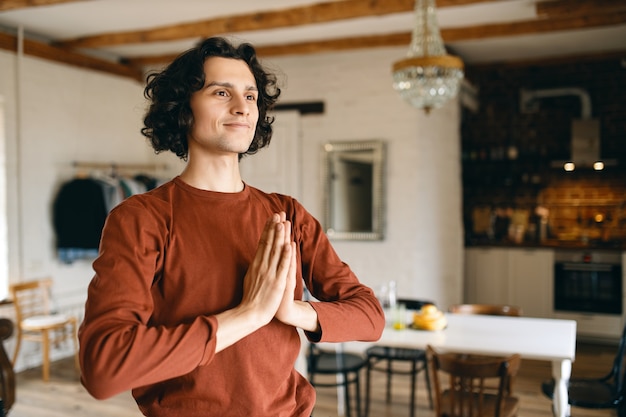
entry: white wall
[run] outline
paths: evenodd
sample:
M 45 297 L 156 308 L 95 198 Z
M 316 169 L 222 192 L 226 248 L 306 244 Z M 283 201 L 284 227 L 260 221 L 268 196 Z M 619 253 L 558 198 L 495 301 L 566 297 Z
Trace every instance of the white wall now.
M 387 142 L 386 199 L 386 238 L 380 242 L 335 242 L 335 248 L 365 283 L 374 287 L 388 280 L 396 280 L 401 295 L 433 299 L 443 307 L 462 300 L 462 240 L 459 133 L 459 110 L 454 102 L 427 115 L 403 102 L 391 88 L 390 63 L 404 55 L 404 47 L 271 59 L 264 63 L 279 71 L 283 86 L 282 102 L 322 100 L 325 104 L 325 114 L 302 116 L 303 147 L 302 152 L 303 204 L 320 219 L 322 210 L 319 160 L 321 143 L 331 140 L 383 139 Z M 4 99 L 6 118 L 9 215 L 9 274 L 12 281 L 50 274 L 56 281 L 55 293 L 60 304 L 81 306 L 92 274 L 90 261 L 64 265 L 56 261 L 50 208 L 58 186 L 73 175 L 72 161 L 90 161 L 142 163 L 168 163 L 170 176 L 176 174 L 182 165 L 172 156 L 155 155 L 139 133 L 144 109 L 143 86 L 131 80 L 27 57 L 19 59 L 13 54 L 0 51 L 0 94 Z
M 82 261 L 67 265 L 57 262 L 55 254 L 55 238 L 52 227 L 51 207 L 56 192 L 61 183 L 74 175 L 73 161 L 90 161 L 140 163 L 154 162 L 156 157 L 139 132 L 144 108 L 143 86 L 135 81 L 28 57 L 18 58 L 13 54 L 0 52 L 0 94 L 4 97 L 6 136 L 9 233 L 9 279 L 13 282 L 43 276 L 52 276 L 56 283 L 54 291 L 58 304 L 82 309 L 88 283 L 93 275 L 90 262 Z M 31 358 L 26 345 L 16 367 L 39 360 L 38 354 Z
M 400 295 L 432 299 L 444 308 L 462 300 L 462 241 L 460 147 L 460 110 L 455 102 L 428 115 L 411 107 L 400 98 L 391 86 L 391 63 L 405 55 L 405 48 L 385 48 L 338 53 L 267 59 L 264 63 L 280 72 L 284 85 L 281 102 L 324 101 L 326 111 L 320 115 L 306 115 L 302 117 L 303 147 L 303 204 L 320 219 L 322 212 L 319 166 L 320 150 L 323 143 L 332 140 L 384 139 L 387 143 L 386 196 L 386 237 L 382 242 L 334 242 L 336 250 L 356 272 L 362 281 L 376 288 L 384 281 L 397 280 Z

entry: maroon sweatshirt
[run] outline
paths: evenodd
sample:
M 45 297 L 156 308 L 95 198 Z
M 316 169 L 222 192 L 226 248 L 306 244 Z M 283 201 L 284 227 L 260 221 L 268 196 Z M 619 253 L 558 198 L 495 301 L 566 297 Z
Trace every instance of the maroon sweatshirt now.
M 315 404 L 315 392 L 306 379 L 294 370 L 294 364 L 300 351 L 300 340 L 296 329 L 275 320 L 219 353 L 215 353 L 217 322 L 214 315 L 238 305 L 242 298 L 243 278 L 255 254 L 260 234 L 271 213 L 285 211 L 293 227 L 292 235 L 297 245 L 298 281 L 294 298 L 303 299 L 303 282 L 319 302 L 311 302 L 318 315 L 321 331 L 314 341 L 337 342 L 355 340 L 373 341 L 379 338 L 384 326 L 384 315 L 371 289 L 361 284 L 347 265 L 339 259 L 318 222 L 293 198 L 277 194 L 268 194 L 247 185 L 240 193 L 221 193 L 196 189 L 177 178 L 154 190 L 128 198 L 109 213 L 102 235 L 99 257 L 94 262 L 95 275 L 89 287 L 84 319 L 79 330 L 82 383 L 95 398 L 103 399 L 130 389 L 144 415 L 153 417 L 238 416 L 309 416 Z

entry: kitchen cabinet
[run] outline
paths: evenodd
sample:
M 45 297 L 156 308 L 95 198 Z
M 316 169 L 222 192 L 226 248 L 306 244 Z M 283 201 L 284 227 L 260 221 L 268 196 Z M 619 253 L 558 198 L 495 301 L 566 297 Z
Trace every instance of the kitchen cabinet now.
M 465 279 L 464 290 L 465 302 L 470 303 L 495 304 L 502 304 L 506 303 L 508 291 L 508 276 L 507 257 L 508 249 L 496 248 L 473 248 L 465 250 Z
M 622 317 L 618 315 L 614 315 L 594 313 L 585 313 L 563 312 L 554 312 L 553 317 L 558 319 L 573 320 L 577 321 L 577 334 L 584 337 L 588 337 L 606 339 L 618 339 L 622 331 Z
M 501 304 L 510 304 L 522 307 L 524 316 L 531 317 L 552 317 L 552 288 L 554 253 L 553 249 L 497 248 L 465 248 L 465 302 L 472 303 Z
M 554 251 L 550 249 L 510 249 L 508 255 L 508 276 L 509 282 L 508 287 L 509 291 L 508 296 L 509 304 L 521 306 L 525 317 L 551 317 L 553 300 L 553 277 Z

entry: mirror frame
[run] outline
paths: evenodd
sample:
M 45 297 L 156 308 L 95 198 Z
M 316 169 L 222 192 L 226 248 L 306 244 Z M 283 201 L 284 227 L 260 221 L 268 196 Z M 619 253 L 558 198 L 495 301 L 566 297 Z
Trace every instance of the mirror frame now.
M 384 236 L 384 195 L 385 145 L 382 140 L 368 140 L 364 141 L 333 141 L 325 143 L 322 148 L 322 173 L 323 197 L 323 227 L 329 238 L 339 240 L 364 240 L 368 241 L 383 240 Z M 333 203 L 331 189 L 332 157 L 333 153 L 344 153 L 352 151 L 363 152 L 371 149 L 373 162 L 372 179 L 372 229 L 368 231 L 345 231 L 335 230 L 332 226 L 332 209 Z

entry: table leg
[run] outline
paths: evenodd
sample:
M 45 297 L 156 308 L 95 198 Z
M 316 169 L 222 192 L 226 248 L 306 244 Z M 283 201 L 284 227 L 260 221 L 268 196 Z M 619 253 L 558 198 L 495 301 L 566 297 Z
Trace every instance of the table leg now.
M 552 374 L 555 381 L 555 384 L 553 400 L 553 409 L 555 417 L 566 417 L 569 413 L 567 382 L 569 381 L 571 374 L 571 360 L 554 361 L 552 363 Z

